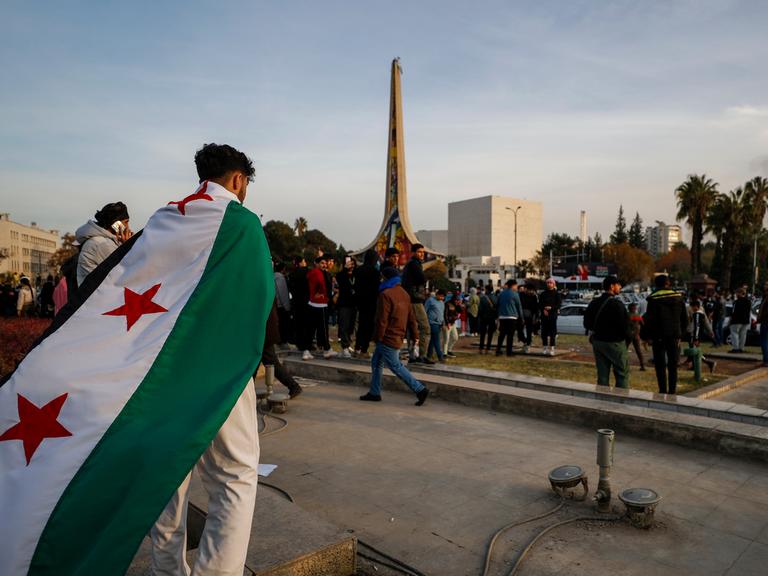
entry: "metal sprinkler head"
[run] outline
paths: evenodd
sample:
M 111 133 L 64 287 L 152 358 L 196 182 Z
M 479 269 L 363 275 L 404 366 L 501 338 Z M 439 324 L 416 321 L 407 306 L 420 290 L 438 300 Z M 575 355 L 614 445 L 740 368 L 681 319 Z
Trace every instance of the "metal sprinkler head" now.
M 552 488 L 555 493 L 564 498 L 568 498 L 576 500 L 584 500 L 588 492 L 588 479 L 581 467 L 574 465 L 565 465 L 554 469 L 549 473 L 548 477 Z M 580 483 L 583 487 L 583 495 L 577 496 L 574 490 Z
M 626 513 L 634 527 L 641 528 L 649 528 L 653 525 L 655 509 L 662 497 L 654 490 L 647 488 L 631 488 L 623 491 L 619 494 L 619 499 L 626 505 Z

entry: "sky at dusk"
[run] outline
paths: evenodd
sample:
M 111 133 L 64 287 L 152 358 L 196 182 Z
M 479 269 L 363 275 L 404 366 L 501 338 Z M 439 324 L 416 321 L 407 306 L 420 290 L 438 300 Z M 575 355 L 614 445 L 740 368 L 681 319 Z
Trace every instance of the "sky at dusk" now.
M 543 202 L 545 232 L 579 233 L 579 210 L 587 210 L 589 233 L 611 234 L 620 203 L 630 221 L 637 210 L 646 224 L 675 221 L 674 189 L 691 173 L 707 173 L 725 192 L 758 175 L 768 176 L 768 3 L 735 1 L 389 2 L 84 1 L 30 2 L 6 0 L 0 8 L 0 66 L 0 210 L 18 221 L 71 232 L 105 203 L 120 200 L 128 204 L 133 229 L 141 228 L 155 208 L 191 193 L 197 184 L 193 154 L 205 142 L 229 143 L 252 156 L 258 172 L 245 205 L 264 218 L 293 222 L 299 215 L 350 250 L 371 242 L 383 215 L 391 59 L 401 57 L 410 220 L 415 229 L 447 228 L 447 203 L 493 193 Z

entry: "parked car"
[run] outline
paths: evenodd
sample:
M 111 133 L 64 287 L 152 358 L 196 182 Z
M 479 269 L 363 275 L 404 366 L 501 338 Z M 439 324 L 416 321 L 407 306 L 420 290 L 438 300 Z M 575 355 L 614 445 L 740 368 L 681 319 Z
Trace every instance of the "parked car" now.
M 569 334 L 587 334 L 583 324 L 584 314 L 587 308 L 588 304 L 582 303 L 569 302 L 561 306 L 557 324 L 558 333 Z

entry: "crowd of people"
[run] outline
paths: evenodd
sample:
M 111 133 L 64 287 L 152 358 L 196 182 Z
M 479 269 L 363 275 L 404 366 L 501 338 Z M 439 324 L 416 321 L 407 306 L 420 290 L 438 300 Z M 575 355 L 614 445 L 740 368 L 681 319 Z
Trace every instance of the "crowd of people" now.
M 454 349 L 461 336 L 479 336 L 479 354 L 486 354 L 494 350 L 497 355 L 511 355 L 515 337 L 527 354 L 536 334 L 541 334 L 544 355 L 555 355 L 558 315 L 561 304 L 561 296 L 553 279 L 547 279 L 546 288 L 539 294 L 534 285 L 520 285 L 514 280 L 508 280 L 503 287 L 485 286 L 473 287 L 466 293 L 441 289 L 429 290 L 423 267 L 424 247 L 416 243 L 412 248 L 412 258 L 401 267 L 399 250 L 389 247 L 380 262 L 375 250 L 365 252 L 361 266 L 352 255 L 337 263 L 332 255 L 318 254 L 310 264 L 304 257 L 296 257 L 290 270 L 284 262 L 274 262 L 274 272 L 281 347 L 294 344 L 306 361 L 314 358 L 313 351 L 328 359 L 340 355 L 345 358 L 369 358 L 374 336 L 377 302 L 384 285 L 394 277 L 384 278 L 384 271 L 392 269 L 406 292 L 416 321 L 416 329 L 406 331 L 409 363 L 433 364 L 455 356 Z M 337 325 L 341 352 L 332 350 L 329 327 Z
M 588 330 L 596 364 L 598 385 L 608 386 L 612 370 L 616 387 L 629 388 L 629 370 L 628 351 L 631 344 L 637 354 L 641 370 L 645 370 L 644 348 L 650 347 L 659 393 L 676 394 L 679 367 L 700 361 L 709 367 L 710 372 L 714 371 L 717 362 L 701 353 L 700 344 L 706 339 L 711 339 L 716 349 L 725 342 L 724 323 L 726 315 L 726 302 L 720 292 L 712 291 L 708 294 L 691 294 L 687 302 L 683 294 L 672 288 L 669 276 L 661 274 L 654 278 L 654 289 L 648 297 L 645 314 L 639 315 L 635 303 L 627 308 L 616 296 L 620 293 L 621 283 L 615 275 L 604 278 L 603 294 L 591 301 L 584 314 L 584 327 Z M 729 325 L 731 347 L 730 353 L 744 353 L 747 333 L 751 324 L 752 302 L 745 287 L 735 291 Z M 759 326 L 763 367 L 768 365 L 768 283 L 764 287 L 762 300 L 756 315 L 755 324 Z M 681 344 L 685 346 L 681 361 Z

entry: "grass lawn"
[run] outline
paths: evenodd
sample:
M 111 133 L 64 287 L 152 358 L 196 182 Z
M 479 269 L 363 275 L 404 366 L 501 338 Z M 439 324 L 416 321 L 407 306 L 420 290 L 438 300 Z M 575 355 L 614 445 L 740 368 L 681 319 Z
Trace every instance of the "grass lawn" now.
M 558 336 L 558 351 L 569 351 L 568 355 L 554 358 L 519 354 L 509 358 L 492 354 L 480 355 L 472 345 L 478 339 L 468 337 L 460 339 L 460 344 L 453 352 L 458 356 L 454 359 L 448 359 L 447 364 L 504 371 L 556 379 L 568 380 L 593 384 L 596 383 L 596 371 L 591 346 L 586 336 L 565 334 Z M 636 361 L 634 351 L 630 349 L 630 385 L 632 389 L 656 392 L 658 388 L 652 364 L 645 371 L 640 371 L 638 365 L 631 363 Z M 702 382 L 697 384 L 694 380 L 692 371 L 683 368 L 679 370 L 677 393 L 684 394 L 697 388 L 715 383 L 726 378 L 724 374 L 709 374 L 705 366 L 702 375 Z M 651 357 L 649 349 L 645 358 Z M 535 341 L 533 345 L 540 344 L 540 341 Z
M 479 340 L 475 337 L 462 337 L 454 349 L 457 358 L 446 359 L 446 366 L 460 366 L 502 371 L 592 384 L 596 384 L 596 372 L 591 345 L 585 335 L 560 334 L 557 339 L 557 347 L 559 351 L 569 353 L 554 358 L 530 355 L 517 354 L 509 358 L 492 354 L 480 355 L 475 344 Z M 630 349 L 630 385 L 632 389 L 654 392 L 658 391 L 653 365 L 648 365 L 646 371 L 640 371 L 634 351 Z M 681 394 L 724 380 L 729 374 L 717 373 L 709 374 L 705 365 L 702 371 L 702 383 L 695 383 L 692 371 L 684 368 L 679 368 L 677 392 Z M 340 350 L 340 345 L 335 341 L 335 330 L 331 333 L 334 350 Z M 702 347 L 705 353 L 713 351 L 711 343 L 705 343 Z M 759 353 L 758 349 L 748 347 L 747 352 Z M 727 352 L 727 347 L 723 346 L 716 350 L 723 352 Z M 539 346 L 542 342 L 538 338 L 534 343 L 534 347 Z M 650 349 L 644 353 L 647 360 L 651 355 Z
M 482 355 L 470 352 L 455 351 L 457 358 L 448 360 L 445 364 L 511 372 L 550 378 L 588 383 L 592 384 L 596 383 L 596 372 L 594 363 L 554 358 L 519 355 L 508 358 L 506 356 Z M 656 392 L 658 389 L 654 372 L 652 366 L 643 372 L 636 366 L 630 366 L 630 385 L 632 389 Z M 702 384 L 697 384 L 693 378 L 693 372 L 680 369 L 679 374 L 677 392 L 683 394 L 699 387 L 708 385 L 723 380 L 725 376 L 717 374 L 704 374 Z

